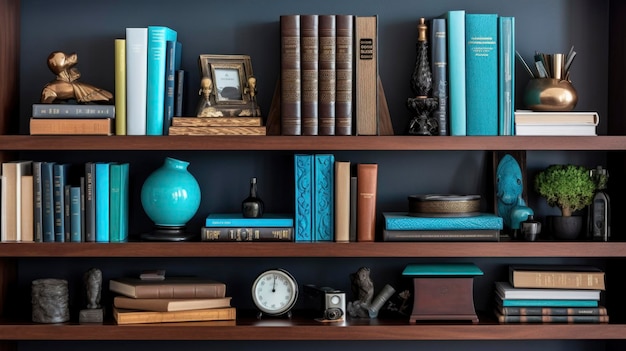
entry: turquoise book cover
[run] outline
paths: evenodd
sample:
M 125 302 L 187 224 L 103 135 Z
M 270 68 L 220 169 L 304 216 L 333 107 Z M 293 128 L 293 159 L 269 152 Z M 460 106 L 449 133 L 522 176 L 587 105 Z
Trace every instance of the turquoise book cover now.
M 43 162 L 41 166 L 42 197 L 42 238 L 43 242 L 55 242 L 54 213 L 53 184 L 54 183 L 53 168 L 54 162 Z
M 52 189 L 53 191 L 52 195 L 53 199 L 54 239 L 55 242 L 65 242 L 65 225 L 66 227 L 65 218 L 65 201 L 64 190 L 67 183 L 67 175 L 69 167 L 69 164 L 55 164 L 53 166 L 53 185 Z
M 206 217 L 205 224 L 206 227 L 283 227 L 293 227 L 294 223 L 293 216 L 286 214 L 281 214 L 267 213 L 263 214 L 263 217 L 253 218 L 246 218 L 240 213 L 211 213 Z
M 313 170 L 314 164 L 313 159 L 313 155 L 303 154 L 294 154 L 295 188 L 295 242 L 313 242 L 313 188 L 312 184 L 313 180 Z
M 472 263 L 441 263 L 437 264 L 410 264 L 405 267 L 402 274 L 403 276 L 438 277 L 443 276 L 447 277 L 468 276 L 479 276 L 483 275 L 483 271 L 479 267 Z
M 465 38 L 465 10 L 453 10 L 446 13 L 448 41 L 448 62 L 449 84 L 449 133 L 453 136 L 464 136 L 467 134 L 466 113 L 466 62 L 465 47 L 466 43 Z
M 314 212 L 314 232 L 313 241 L 334 241 L 334 155 L 330 154 L 317 154 L 314 156 L 315 160 L 314 170 L 315 174 L 314 183 L 314 199 L 315 205 Z
M 81 206 L 81 190 L 79 186 L 71 186 L 70 189 L 70 229 L 70 242 L 80 242 L 82 241 Z
M 447 48 L 447 27 L 445 18 L 434 18 L 431 22 L 431 58 L 432 80 L 432 96 L 438 98 L 438 105 L 437 109 L 433 111 L 433 117 L 437 119 L 438 123 L 438 131 L 441 136 L 449 135 L 448 120 L 448 101 Z
M 498 135 L 498 31 L 497 14 L 466 14 L 466 100 L 467 135 L 476 136 L 493 136 Z
M 167 41 L 177 41 L 177 32 L 170 28 L 163 26 L 148 26 L 147 81 L 146 104 L 146 135 L 163 135 L 163 129 L 164 121 L 166 66 L 166 51 Z
M 499 135 L 514 135 L 515 76 L 515 17 L 498 17 L 498 60 L 499 78 L 498 95 L 499 100 L 498 107 L 498 129 Z
M 480 229 L 503 230 L 503 219 L 495 214 L 489 213 L 480 213 L 474 216 L 458 217 L 425 217 L 409 216 L 407 212 L 383 212 L 385 224 L 385 229 L 390 230 L 465 230 Z
M 128 189 L 129 167 L 129 163 L 114 163 L 110 165 L 110 192 L 109 196 L 110 200 L 110 235 L 109 242 L 128 242 Z
M 551 299 L 503 299 L 500 295 L 496 294 L 496 303 L 501 306 L 506 307 L 598 307 L 599 303 L 597 300 L 573 300 Z
M 109 225 L 110 215 L 109 199 L 110 189 L 110 163 L 99 162 L 95 164 L 95 224 L 95 242 L 109 242 L 110 236 L 110 223 Z

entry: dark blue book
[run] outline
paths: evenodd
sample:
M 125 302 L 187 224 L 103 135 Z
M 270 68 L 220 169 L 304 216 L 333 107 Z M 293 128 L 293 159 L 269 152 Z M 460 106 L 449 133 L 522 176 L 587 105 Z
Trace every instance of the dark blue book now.
M 54 213 L 53 182 L 54 184 L 53 168 L 54 162 L 43 162 L 41 166 L 42 192 L 42 236 L 43 242 L 55 242 L 55 228 Z
M 432 78 L 432 96 L 438 99 L 438 105 L 437 109 L 433 111 L 433 117 L 437 119 L 439 135 L 444 136 L 449 134 L 448 127 L 448 89 L 447 66 L 447 30 L 445 18 L 434 18 L 431 23 L 431 56 Z
M 70 193 L 71 185 L 67 184 L 64 187 L 63 197 L 64 195 L 64 206 L 63 210 L 64 220 L 64 228 L 65 242 L 71 242 L 71 215 L 70 211 L 71 201 L 71 195 Z
M 67 179 L 69 164 L 53 164 L 53 201 L 54 205 L 53 209 L 54 227 L 54 242 L 65 242 L 66 235 L 65 230 L 65 197 L 64 190 L 67 183 Z
M 95 242 L 109 242 L 110 238 L 110 206 L 109 202 L 110 188 L 110 164 L 105 162 L 97 162 L 95 165 L 95 184 L 94 188 L 95 192 Z
M 176 71 L 175 92 L 175 105 L 174 116 L 183 116 L 183 107 L 185 75 L 185 71 L 181 69 Z
M 466 14 L 466 84 L 467 135 L 476 136 L 493 136 L 498 135 L 498 28 L 496 14 Z
M 128 242 L 128 197 L 129 175 L 129 163 L 114 163 L 110 165 L 110 219 L 110 242 Z
M 43 242 L 43 206 L 43 197 L 42 174 L 41 174 L 43 162 L 39 161 L 34 161 L 32 165 L 33 177 L 33 238 L 34 242 Z
M 96 223 L 95 216 L 96 212 L 95 193 L 95 181 L 96 179 L 95 162 L 87 162 L 85 165 L 85 189 L 84 198 L 85 214 L 84 218 L 85 222 L 85 242 L 96 242 Z
M 314 201 L 314 210 L 313 214 L 314 220 L 314 230 L 313 241 L 334 241 L 334 155 L 330 154 L 316 154 L 314 157 L 314 193 L 313 197 Z
M 81 233 L 82 222 L 81 213 L 81 190 L 80 186 L 70 186 L 69 193 L 70 191 L 69 209 L 70 207 L 70 242 L 82 242 Z
M 176 72 L 180 67 L 180 58 L 176 56 L 181 54 L 181 43 L 177 41 L 167 41 L 166 46 L 166 56 L 165 85 L 164 112 L 163 135 L 168 135 L 172 119 L 175 114 L 175 96 Z
M 313 242 L 313 188 L 312 184 L 313 180 L 313 170 L 314 164 L 313 159 L 313 155 L 303 154 L 294 154 L 295 180 L 295 242 Z

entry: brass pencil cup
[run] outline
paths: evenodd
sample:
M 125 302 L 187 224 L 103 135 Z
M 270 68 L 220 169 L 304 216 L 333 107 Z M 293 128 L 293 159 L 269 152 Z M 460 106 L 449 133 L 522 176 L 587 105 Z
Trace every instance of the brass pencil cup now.
M 569 111 L 573 110 L 577 103 L 578 99 L 577 93 L 570 81 L 551 78 L 537 78 L 529 80 L 526 86 L 523 97 L 523 101 L 526 108 L 535 111 Z

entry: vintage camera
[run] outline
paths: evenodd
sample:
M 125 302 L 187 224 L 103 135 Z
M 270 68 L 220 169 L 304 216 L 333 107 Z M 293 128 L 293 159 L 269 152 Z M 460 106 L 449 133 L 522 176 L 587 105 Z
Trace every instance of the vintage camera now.
M 315 305 L 315 309 L 322 312 L 322 319 L 331 320 L 341 320 L 345 317 L 346 306 L 345 293 L 339 290 L 328 287 L 318 287 L 309 283 L 308 285 L 304 285 L 304 293 L 312 300 Z

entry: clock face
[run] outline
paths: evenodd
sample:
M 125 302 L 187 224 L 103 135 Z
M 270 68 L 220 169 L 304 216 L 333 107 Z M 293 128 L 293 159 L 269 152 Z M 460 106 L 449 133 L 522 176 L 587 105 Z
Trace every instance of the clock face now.
M 296 302 L 298 294 L 298 285 L 294 277 L 289 273 L 282 269 L 271 269 L 262 273 L 257 277 L 252 286 L 252 294 L 253 300 L 257 308 L 262 312 L 271 315 L 280 315 L 289 312 Z

